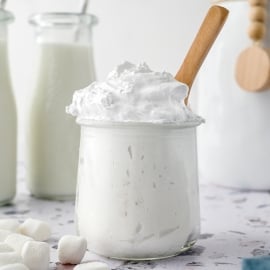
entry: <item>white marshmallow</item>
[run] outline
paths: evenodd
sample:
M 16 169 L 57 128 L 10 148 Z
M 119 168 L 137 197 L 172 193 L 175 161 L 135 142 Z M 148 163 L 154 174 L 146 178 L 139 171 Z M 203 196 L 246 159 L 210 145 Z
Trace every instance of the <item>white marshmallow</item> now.
M 5 241 L 6 237 L 10 234 L 12 233 L 12 232 L 8 230 L 0 229 L 0 242 L 1 242 Z
M 50 248 L 48 243 L 42 242 L 33 241 L 29 241 L 24 244 L 24 245 L 22 249 L 22 253 L 21 254 L 23 259 L 23 263 L 31 270 L 46 270 L 49 268 L 50 256 Z
M 0 270 L 29 270 L 25 265 L 20 263 L 15 263 L 17 264 L 10 264 L 0 267 Z
M 48 223 L 45 222 L 40 220 L 29 218 L 30 219 L 26 219 L 19 227 L 19 232 L 22 234 L 32 237 L 34 240 L 39 241 L 45 241 L 49 239 L 51 235 L 51 229 Z
M 85 263 L 77 265 L 74 269 L 75 270 L 108 270 L 112 269 L 105 263 L 101 262 L 88 262 L 90 263 Z
M 63 264 L 76 264 L 80 263 L 85 254 L 87 247 L 87 242 L 85 238 L 78 236 L 69 235 L 65 235 L 59 240 L 58 245 L 58 255 L 59 261 Z
M 9 264 L 22 263 L 22 257 L 16 252 L 2 252 L 4 253 L 0 253 L 0 266 L 8 265 Z
M 0 229 L 6 230 L 14 232 L 17 232 L 18 228 L 20 224 L 18 220 L 14 219 L 0 219 Z
M 6 243 L 2 242 L 0 244 L 0 253 L 7 252 L 13 252 L 14 250 L 11 246 Z
M 21 254 L 21 251 L 24 245 L 27 241 L 33 241 L 33 239 L 29 237 L 20 234 L 14 233 L 11 234 L 6 237 L 5 242 L 6 243 L 12 247 L 17 253 Z

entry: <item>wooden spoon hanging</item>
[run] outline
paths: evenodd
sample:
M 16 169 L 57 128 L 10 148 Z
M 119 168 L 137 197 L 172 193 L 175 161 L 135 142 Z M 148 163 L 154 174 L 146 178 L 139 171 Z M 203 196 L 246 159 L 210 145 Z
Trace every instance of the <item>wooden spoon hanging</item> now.
M 269 49 L 264 48 L 262 44 L 262 40 L 264 39 L 266 32 L 266 22 L 267 12 L 266 8 L 267 2 L 266 0 L 249 0 L 250 8 L 250 16 L 251 23 L 248 30 L 248 34 L 251 40 L 253 40 L 253 45 L 241 52 L 237 60 L 236 66 L 235 73 L 236 80 L 241 88 L 246 91 L 255 92 L 265 90 L 270 87 L 270 58 Z

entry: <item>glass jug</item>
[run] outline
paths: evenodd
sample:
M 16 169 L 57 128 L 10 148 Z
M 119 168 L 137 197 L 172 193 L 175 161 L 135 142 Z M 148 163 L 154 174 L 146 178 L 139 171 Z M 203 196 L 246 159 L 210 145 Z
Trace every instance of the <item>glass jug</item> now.
M 88 14 L 64 13 L 42 13 L 31 16 L 29 21 L 35 28 L 38 57 L 37 78 L 30 116 L 29 143 L 30 148 L 28 168 L 29 173 L 28 178 L 28 186 L 31 193 L 35 196 L 50 199 L 67 199 L 74 198 L 76 189 L 77 168 L 80 134 L 79 128 L 74 122 L 72 118 L 65 113 L 65 106 L 71 101 L 74 90 L 85 87 L 91 83 L 95 78 L 95 71 L 93 59 L 92 44 L 92 27 L 96 22 L 96 17 Z
M 7 39 L 8 35 L 8 24 L 12 22 L 14 18 L 10 12 L 0 9 L 0 130 L 1 128 L 0 137 L 0 205 L 7 203 L 15 196 L 16 190 L 16 166 L 17 126 L 16 107 L 12 89 L 9 71 L 8 54 L 8 43 Z
M 205 125 L 198 128 L 198 151 L 199 173 L 201 181 L 213 182 L 223 186 L 245 189 L 266 190 L 270 190 L 270 169 L 269 165 L 270 157 L 270 126 L 269 122 L 270 110 L 270 89 L 260 92 L 248 92 L 240 88 L 235 78 L 235 70 L 238 57 L 243 50 L 252 45 L 252 41 L 248 36 L 247 31 L 250 25 L 249 13 L 250 9 L 248 1 L 239 1 L 219 1 L 219 4 L 230 10 L 230 14 L 226 23 L 221 33 L 209 54 L 200 72 L 198 83 L 198 112 L 206 121 Z M 269 22 L 268 24 L 268 32 L 264 42 L 264 46 L 269 47 Z M 268 12 L 270 11 L 268 4 Z

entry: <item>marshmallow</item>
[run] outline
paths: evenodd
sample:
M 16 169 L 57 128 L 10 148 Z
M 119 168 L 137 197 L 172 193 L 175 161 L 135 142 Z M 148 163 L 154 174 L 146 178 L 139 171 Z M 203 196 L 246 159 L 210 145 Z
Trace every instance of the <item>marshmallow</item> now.
M 1 242 L 5 241 L 6 237 L 10 234 L 12 233 L 12 232 L 8 230 L 0 229 L 0 242 Z
M 85 238 L 77 236 L 69 235 L 65 235 L 59 240 L 58 247 L 58 255 L 59 261 L 63 264 L 76 264 L 80 263 L 85 254 L 87 247 L 87 242 Z
M 23 259 L 23 263 L 31 270 L 45 270 L 49 269 L 50 255 L 50 248 L 48 244 L 44 242 L 31 241 L 27 241 L 23 246 L 21 254 Z
M 17 264 L 10 264 L 0 267 L 0 270 L 29 270 L 25 265 L 20 263 L 15 263 Z
M 33 238 L 34 240 L 39 241 L 44 241 L 48 240 L 51 235 L 51 229 L 48 223 L 45 222 L 40 220 L 30 218 L 26 220 L 19 226 L 19 231 L 20 233 L 28 236 Z
M 110 268 L 106 263 L 100 262 L 90 262 L 88 263 L 80 264 L 75 267 L 74 270 L 110 270 Z
M 7 252 L 13 252 L 14 250 L 11 246 L 6 243 L 1 242 L 0 245 L 0 253 Z
M 0 266 L 8 265 L 9 264 L 22 263 L 22 257 L 16 252 L 4 252 L 0 253 Z
M 14 219 L 0 219 L 0 229 L 6 230 L 14 232 L 17 232 L 19 225 L 19 221 Z
M 6 237 L 5 242 L 6 243 L 12 247 L 17 253 L 21 254 L 21 251 L 24 245 L 27 241 L 33 241 L 33 239 L 29 237 L 20 234 L 14 233 L 11 234 Z

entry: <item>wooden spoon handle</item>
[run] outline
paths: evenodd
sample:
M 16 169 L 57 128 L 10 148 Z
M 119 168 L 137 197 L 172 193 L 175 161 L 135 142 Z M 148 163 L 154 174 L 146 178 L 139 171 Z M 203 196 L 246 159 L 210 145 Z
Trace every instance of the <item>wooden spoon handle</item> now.
M 186 100 L 186 105 L 188 100 L 190 89 L 197 74 L 203 62 L 225 22 L 228 15 L 228 10 L 220 6 L 212 6 L 209 10 L 195 38 L 186 56 L 182 65 L 176 75 L 175 79 L 188 85 L 189 87 L 189 91 Z

